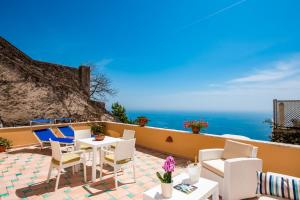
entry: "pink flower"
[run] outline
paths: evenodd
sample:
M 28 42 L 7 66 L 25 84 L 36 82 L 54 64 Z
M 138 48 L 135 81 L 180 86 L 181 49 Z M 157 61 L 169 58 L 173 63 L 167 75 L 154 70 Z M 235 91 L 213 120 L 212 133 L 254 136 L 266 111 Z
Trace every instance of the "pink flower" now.
M 166 159 L 166 161 L 165 161 L 163 166 L 161 167 L 167 172 L 173 172 L 175 168 L 175 161 L 173 157 L 172 156 L 168 156 Z
M 207 128 L 208 126 L 208 122 L 206 122 L 202 120 L 196 121 L 198 120 L 192 120 L 190 121 L 185 121 L 184 124 L 184 128 L 190 128 L 197 127 L 201 129 L 203 128 Z

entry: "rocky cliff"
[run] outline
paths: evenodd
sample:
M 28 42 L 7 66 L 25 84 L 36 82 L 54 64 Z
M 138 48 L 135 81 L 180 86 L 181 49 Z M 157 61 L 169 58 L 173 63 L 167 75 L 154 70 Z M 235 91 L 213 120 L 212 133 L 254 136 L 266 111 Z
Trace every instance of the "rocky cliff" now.
M 50 118 L 71 117 L 78 121 L 100 119 L 113 119 L 105 109 L 104 103 L 94 102 L 89 99 L 89 68 L 85 67 L 76 68 L 54 64 L 38 61 L 32 59 L 0 36 L 0 118 L 5 126 L 27 125 L 31 119 L 38 118 Z

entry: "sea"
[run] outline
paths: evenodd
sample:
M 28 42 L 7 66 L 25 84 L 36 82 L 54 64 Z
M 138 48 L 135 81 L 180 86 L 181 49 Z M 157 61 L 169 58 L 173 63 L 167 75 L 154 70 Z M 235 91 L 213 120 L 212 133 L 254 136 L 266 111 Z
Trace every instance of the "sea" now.
M 248 137 L 252 139 L 259 140 L 270 141 L 270 135 L 272 130 L 269 124 L 263 123 L 267 119 L 272 119 L 272 112 L 194 112 L 172 111 L 127 111 L 127 114 L 130 119 L 135 119 L 139 116 L 146 116 L 150 120 L 147 126 L 180 130 L 191 131 L 190 129 L 185 129 L 183 125 L 185 120 L 203 120 L 208 122 L 208 127 L 200 132 L 211 134 L 221 135 L 225 134 L 229 134 L 240 135 Z

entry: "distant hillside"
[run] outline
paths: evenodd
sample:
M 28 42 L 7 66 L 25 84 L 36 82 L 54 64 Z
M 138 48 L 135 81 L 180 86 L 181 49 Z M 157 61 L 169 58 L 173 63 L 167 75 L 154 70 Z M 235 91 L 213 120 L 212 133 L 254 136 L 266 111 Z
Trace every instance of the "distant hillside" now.
M 39 118 L 48 118 L 71 117 L 77 120 L 108 119 L 113 119 L 105 109 L 105 104 L 89 100 L 89 90 L 90 72 L 88 67 L 82 67 L 76 68 L 37 61 L 32 59 L 0 36 L 0 118 L 2 119 L 4 126 L 27 125 L 30 119 Z

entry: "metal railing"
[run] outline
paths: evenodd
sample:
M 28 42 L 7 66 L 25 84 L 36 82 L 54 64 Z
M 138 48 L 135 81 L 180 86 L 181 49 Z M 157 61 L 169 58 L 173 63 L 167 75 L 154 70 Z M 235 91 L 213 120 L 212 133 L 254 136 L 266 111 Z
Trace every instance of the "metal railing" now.
M 300 100 L 280 100 L 274 99 L 273 102 L 273 122 L 274 128 L 300 128 Z

